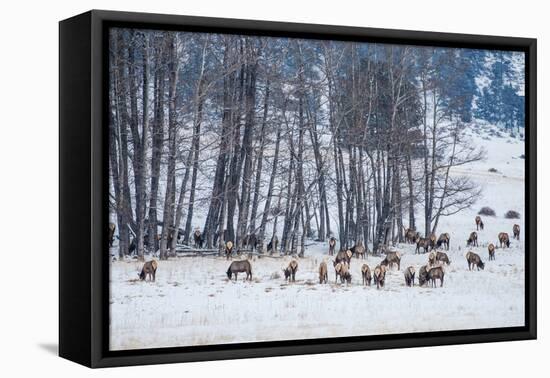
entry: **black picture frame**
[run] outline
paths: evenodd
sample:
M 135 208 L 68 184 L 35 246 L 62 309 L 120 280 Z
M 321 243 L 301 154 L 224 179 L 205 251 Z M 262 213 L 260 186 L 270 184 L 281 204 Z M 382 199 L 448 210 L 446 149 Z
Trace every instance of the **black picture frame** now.
M 93 10 L 60 22 L 59 27 L 59 187 L 59 355 L 89 367 L 102 367 L 290 355 L 396 348 L 535 339 L 537 334 L 536 299 L 536 39 L 334 26 L 121 12 Z M 106 225 L 108 221 L 107 199 L 108 184 L 107 134 L 105 130 L 108 122 L 105 104 L 107 97 L 107 31 L 110 26 L 245 34 L 406 44 L 524 51 L 526 55 L 526 157 L 525 161 L 526 189 L 525 317 L 526 323 L 523 327 L 318 339 L 118 351 L 108 351 L 108 259 L 103 250 L 107 245 Z

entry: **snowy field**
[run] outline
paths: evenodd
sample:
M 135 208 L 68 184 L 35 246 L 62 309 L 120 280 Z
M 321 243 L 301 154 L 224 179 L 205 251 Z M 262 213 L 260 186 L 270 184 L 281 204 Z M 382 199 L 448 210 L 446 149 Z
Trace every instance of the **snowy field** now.
M 386 286 L 382 289 L 362 286 L 360 268 L 365 262 L 373 269 L 382 258 L 369 256 L 366 260 L 351 259 L 352 281 L 350 285 L 336 283 L 326 243 L 311 244 L 307 249 L 305 258 L 299 259 L 296 283 L 286 283 L 280 269 L 287 265 L 291 258 L 252 258 L 253 281 L 244 281 L 245 275 L 241 273 L 238 282 L 229 281 L 225 273 L 230 262 L 218 257 L 188 257 L 159 262 L 156 282 L 137 281 L 141 264 L 136 261 L 115 261 L 111 263 L 110 328 L 110 348 L 114 350 L 249 342 L 291 339 L 316 338 L 520 326 L 524 325 L 524 181 L 524 142 L 506 136 L 477 140 L 487 149 L 487 160 L 453 171 L 457 175 L 468 175 L 483 187 L 483 197 L 471 208 L 440 221 L 438 233 L 447 232 L 451 234 L 450 266 L 446 267 L 444 286 L 435 288 L 419 287 L 417 276 L 413 288 L 405 287 L 403 269 L 412 265 L 417 270 L 427 262 L 427 254 L 414 255 L 414 245 L 400 244 L 394 248 L 402 253 L 401 271 L 391 270 L 386 277 Z M 522 230 L 521 241 L 511 239 L 511 248 L 496 250 L 496 261 L 488 261 L 487 245 L 491 242 L 497 245 L 497 234 L 503 230 L 512 237 L 512 225 L 517 222 Z M 474 218 L 482 206 L 489 206 L 497 212 L 495 217 L 483 217 L 485 229 L 479 232 L 479 247 L 466 249 L 466 240 L 470 232 L 475 230 Z M 478 253 L 486 265 L 483 271 L 469 271 L 464 255 L 469 250 Z M 327 261 L 329 268 L 329 284 L 321 285 L 318 281 L 318 266 L 321 261 Z M 509 210 L 518 210 L 523 218 L 514 220 L 505 219 L 504 213 Z M 496 173 L 488 172 L 495 167 Z

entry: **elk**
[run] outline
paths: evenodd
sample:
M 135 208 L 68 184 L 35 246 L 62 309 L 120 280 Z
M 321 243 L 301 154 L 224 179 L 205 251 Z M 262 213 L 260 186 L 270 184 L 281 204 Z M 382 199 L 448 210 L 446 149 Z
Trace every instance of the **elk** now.
M 140 273 L 138 273 L 138 276 L 140 280 L 146 280 L 148 275 L 150 281 L 155 281 L 158 264 L 155 260 L 150 260 L 152 261 L 145 262 Z
M 421 237 L 417 235 L 416 242 L 416 248 L 415 253 L 420 253 L 420 248 L 422 248 L 424 253 L 428 252 L 430 239 L 426 238 L 419 238 Z
M 437 240 L 436 235 L 432 233 L 429 237 L 429 247 L 432 251 L 433 250 L 435 249 Z
M 348 280 L 348 284 L 351 280 L 351 275 L 349 272 L 349 265 L 346 261 L 338 262 L 333 261 L 333 263 L 335 270 L 335 282 L 336 284 L 339 276 L 341 281 L 343 284 L 344 280 Z
M 349 264 L 347 263 L 343 263 L 342 266 L 340 274 L 342 284 L 343 283 L 345 282 L 350 285 L 352 277 L 350 272 L 349 269 Z
M 196 229 L 193 234 L 194 239 L 195 247 L 200 248 L 202 248 L 204 240 L 199 229 Z
M 345 263 L 333 261 L 333 265 L 335 270 L 335 283 L 337 283 L 339 277 L 341 276 L 342 266 Z
M 291 271 L 289 267 L 285 267 L 287 268 L 283 268 L 282 270 L 284 274 L 285 280 L 285 282 L 290 280 L 291 275 Z
M 285 276 L 285 282 L 287 279 L 290 283 L 290 281 L 295 282 L 295 275 L 298 268 L 298 264 L 296 260 L 292 260 L 289 264 L 285 269 L 283 269 Z
M 428 266 L 426 265 L 424 266 L 422 266 L 419 270 L 419 285 L 421 286 L 425 285 L 428 281 Z
M 373 275 L 374 281 L 377 287 L 377 289 L 380 289 L 380 287 L 384 287 L 386 271 L 386 267 L 383 265 L 379 265 L 375 267 Z
M 442 233 L 439 237 L 436 244 L 436 247 L 439 248 L 443 245 L 445 248 L 445 250 L 449 250 L 450 244 L 450 235 L 447 233 Z
M 229 260 L 232 254 L 233 250 L 233 242 L 231 241 L 227 241 L 225 244 L 225 251 L 226 259 Z
M 239 272 L 245 272 L 246 274 L 246 280 L 252 280 L 252 271 L 250 262 L 247 260 L 243 260 L 239 261 L 233 261 L 230 265 L 226 273 L 229 280 L 231 280 L 233 275 L 234 275 L 235 279 L 236 282 L 237 280 L 237 276 Z
M 428 265 L 431 266 L 435 265 L 436 261 L 436 253 L 432 251 L 429 255 L 428 258 Z
M 447 254 L 443 252 L 436 252 L 435 255 L 435 261 L 447 264 L 448 265 L 452 264 L 451 263 L 450 259 L 449 259 Z
M 478 246 L 478 241 L 477 232 L 473 231 L 475 232 L 472 232 L 467 240 L 467 246 Z
M 363 281 L 363 285 L 367 285 L 370 286 L 371 284 L 372 278 L 371 271 L 368 265 L 367 264 L 363 264 L 361 268 L 362 277 Z
M 320 284 L 327 283 L 328 283 L 328 270 L 326 262 L 325 263 L 324 261 L 320 263 L 319 270 L 319 280 Z
M 116 225 L 113 223 L 109 223 L 108 236 L 109 243 L 109 247 L 112 247 L 114 242 L 114 234 L 116 229 Z
M 513 238 L 518 240 L 519 242 L 520 238 L 520 226 L 518 224 L 514 224 L 513 229 Z
M 405 240 L 406 242 L 410 244 L 414 244 L 416 240 L 417 234 L 414 229 L 408 228 L 405 231 L 405 236 L 404 234 Z
M 484 229 L 484 225 L 482 220 L 480 216 L 479 215 L 475 217 L 476 229 L 477 231 L 482 230 Z
M 358 241 L 356 245 L 351 248 L 352 255 L 353 253 L 358 259 L 360 255 L 363 260 L 365 257 L 365 248 L 362 241 Z
M 387 252 L 386 256 L 380 263 L 380 265 L 387 266 L 389 270 L 390 269 L 392 268 L 393 264 L 397 264 L 397 269 L 400 270 L 400 264 L 401 256 L 399 252 L 389 251 L 391 252 Z
M 334 255 L 336 243 L 336 239 L 333 237 L 332 236 L 329 240 L 329 254 L 330 256 Z
M 349 250 L 343 251 L 345 250 L 340 250 L 336 256 L 335 261 L 337 262 L 335 263 L 345 262 L 349 265 L 351 260 L 352 254 L 353 253 Z
M 501 248 L 508 247 L 509 249 L 510 245 L 510 241 L 508 233 L 502 232 L 498 234 L 498 239 L 500 243 L 500 246 Z
M 404 275 L 406 286 L 410 287 L 414 286 L 415 270 L 416 269 L 412 266 L 410 266 L 404 270 Z
M 428 282 L 432 284 L 432 287 L 436 288 L 436 280 L 439 279 L 440 281 L 440 287 L 444 286 L 443 285 L 444 277 L 444 272 L 443 267 L 439 266 L 435 267 L 433 267 L 427 271 L 427 278 Z
M 469 270 L 471 270 L 475 267 L 477 267 L 478 272 L 480 268 L 483 270 L 485 265 L 482 261 L 479 255 L 476 254 L 470 251 L 465 255 L 465 256 L 468 263 Z
M 489 261 L 494 260 L 495 260 L 495 247 L 493 243 L 490 243 L 488 246 L 489 257 Z

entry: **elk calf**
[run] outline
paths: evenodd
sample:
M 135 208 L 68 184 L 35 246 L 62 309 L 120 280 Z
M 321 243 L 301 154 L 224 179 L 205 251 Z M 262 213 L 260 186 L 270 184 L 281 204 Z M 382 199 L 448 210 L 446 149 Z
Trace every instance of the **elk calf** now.
M 405 240 L 406 242 L 410 244 L 414 244 L 416 240 L 417 236 L 417 234 L 413 229 L 409 228 L 408 227 L 405 231 L 405 236 L 404 234 Z
M 285 280 L 285 282 L 290 280 L 291 275 L 291 271 L 289 267 L 287 267 L 282 269 L 284 274 Z
M 357 258 L 361 257 L 363 260 L 365 257 L 365 250 L 366 250 L 361 240 L 351 249 L 352 254 L 355 254 Z
M 469 270 L 471 270 L 475 267 L 477 267 L 478 272 L 481 267 L 482 271 L 484 268 L 484 264 L 481 259 L 480 256 L 470 251 L 465 256 L 467 260 L 468 264 Z
M 429 256 L 428 257 L 428 265 L 431 266 L 435 265 L 436 260 L 436 256 L 435 252 L 430 252 Z
M 285 280 L 289 280 L 290 281 L 295 282 L 295 275 L 298 268 L 298 264 L 296 260 L 292 260 L 289 264 L 285 269 L 283 269 L 285 276 Z
M 430 241 L 428 238 L 420 238 L 417 234 L 416 243 L 416 248 L 415 253 L 420 253 L 420 248 L 422 248 L 424 253 L 428 252 Z
M 344 263 L 340 262 L 333 261 L 333 265 L 335 270 L 335 283 L 337 283 L 339 277 L 341 277 L 342 265 L 343 267 Z
M 363 285 L 367 285 L 370 286 L 371 284 L 372 278 L 371 271 L 368 265 L 367 264 L 363 264 L 361 268 L 362 277 L 363 281 Z
M 475 217 L 476 229 L 477 231 L 482 230 L 484 229 L 484 225 L 480 216 L 479 215 Z
M 426 265 L 424 266 L 422 266 L 419 270 L 418 278 L 420 287 L 421 286 L 424 286 L 428 281 L 428 266 Z
M 335 270 L 335 283 L 337 283 L 339 277 L 342 284 L 346 279 L 350 283 L 351 281 L 351 275 L 349 271 L 349 264 L 344 261 L 342 262 L 338 262 L 338 263 L 334 261 L 333 263 Z
M 321 262 L 320 266 L 319 267 L 319 280 L 320 284 L 327 283 L 328 283 L 328 270 L 326 262 Z
M 332 236 L 329 240 L 329 254 L 330 256 L 334 255 L 336 243 L 336 239 L 333 237 Z
M 508 247 L 509 249 L 510 245 L 510 241 L 508 233 L 502 232 L 498 234 L 498 239 L 500 243 L 500 246 L 501 248 Z
M 401 256 L 399 252 L 395 252 L 391 251 L 386 253 L 386 257 L 381 261 L 380 265 L 383 265 L 388 267 L 390 270 L 394 263 L 395 264 L 397 265 L 397 269 L 400 270 L 400 264 Z
M 150 281 L 155 281 L 158 264 L 155 260 L 151 261 L 145 262 L 140 273 L 138 273 L 139 279 L 142 280 L 146 280 L 148 275 Z
M 490 243 L 488 247 L 489 257 L 489 261 L 494 260 L 495 260 L 495 247 L 493 243 Z
M 477 232 L 473 231 L 475 232 L 472 232 L 467 240 L 467 246 L 478 246 L 478 241 Z
M 520 226 L 518 224 L 514 224 L 513 229 L 513 238 L 518 240 L 519 242 L 520 238 Z
M 225 245 L 225 249 L 226 259 L 229 260 L 232 254 L 233 250 L 233 242 L 231 241 L 227 241 Z
M 432 233 L 429 237 L 429 248 L 432 250 L 434 250 L 436 247 L 437 240 L 436 235 Z
M 440 287 L 444 286 L 443 285 L 444 277 L 444 272 L 443 267 L 439 266 L 437 267 L 433 267 L 427 271 L 427 279 L 432 285 L 432 287 L 436 287 L 436 280 L 439 279 L 440 281 Z
M 194 239 L 195 247 L 200 248 L 204 247 L 203 246 L 203 238 L 199 229 L 196 229 L 193 234 Z
M 445 250 L 449 250 L 450 242 L 450 235 L 447 233 L 442 233 L 439 237 L 436 244 L 436 247 L 440 248 L 443 245 L 445 248 Z
M 243 260 L 239 261 L 235 261 L 231 263 L 226 273 L 229 280 L 233 279 L 232 278 L 233 274 L 235 278 L 235 281 L 237 281 L 237 276 L 239 272 L 245 272 L 246 274 L 246 279 L 248 280 L 252 280 L 252 271 L 250 262 L 247 260 Z
M 416 269 L 412 266 L 407 267 L 404 272 L 405 282 L 408 287 L 410 287 L 414 286 L 415 270 Z
M 449 259 L 447 254 L 443 252 L 436 252 L 435 256 L 435 260 L 439 262 L 444 263 L 448 265 L 452 264 L 451 263 L 450 259 Z
M 335 258 L 336 263 L 345 262 L 348 264 L 350 264 L 352 254 L 351 250 L 345 250 L 347 251 L 341 250 L 340 250 L 336 256 L 336 260 Z
M 349 269 L 349 264 L 343 262 L 340 274 L 342 284 L 343 283 L 345 282 L 350 285 L 352 277 L 350 272 Z
M 373 277 L 378 290 L 380 287 L 384 287 L 386 271 L 386 267 L 383 265 L 379 265 L 375 267 Z

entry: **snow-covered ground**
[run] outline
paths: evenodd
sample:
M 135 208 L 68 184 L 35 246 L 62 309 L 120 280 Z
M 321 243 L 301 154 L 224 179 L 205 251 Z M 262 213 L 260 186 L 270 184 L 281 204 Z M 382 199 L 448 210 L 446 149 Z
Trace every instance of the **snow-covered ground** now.
M 524 142 L 507 136 L 487 138 L 489 129 L 477 135 L 478 141 L 487 151 L 487 160 L 456 170 L 452 174 L 469 176 L 483 187 L 483 195 L 476 205 L 453 216 L 441 219 L 438 231 L 451 233 L 450 265 L 446 268 L 444 286 L 435 288 L 421 287 L 406 288 L 402 270 L 411 265 L 418 269 L 427 262 L 427 254 L 415 255 L 413 245 L 402 244 L 395 247 L 402 253 L 401 271 L 393 270 L 388 273 L 385 288 L 361 286 L 360 266 L 366 262 L 372 269 L 382 259 L 370 256 L 365 261 L 353 259 L 351 265 L 352 285 L 336 284 L 326 244 L 313 244 L 308 247 L 305 258 L 300 259 L 296 283 L 285 283 L 281 269 L 291 258 L 252 258 L 253 280 L 249 283 L 241 273 L 238 282 L 228 280 L 225 273 L 230 262 L 218 257 L 189 257 L 159 262 L 156 282 L 144 282 L 136 280 L 141 264 L 135 261 L 115 261 L 111 263 L 110 328 L 110 346 L 111 350 L 199 345 L 310 338 L 314 338 L 520 326 L 524 324 L 524 188 Z M 511 236 L 513 223 L 518 223 L 523 231 L 521 241 L 512 240 L 510 249 L 497 249 L 495 261 L 488 261 L 487 245 L 491 242 L 497 244 L 497 234 L 503 230 Z M 471 231 L 475 230 L 474 219 L 481 206 L 489 206 L 497 212 L 496 217 L 483 217 L 485 229 L 479 232 L 479 247 L 467 249 L 465 241 Z M 486 264 L 484 271 L 469 271 L 464 256 L 468 249 L 478 253 Z M 330 284 L 318 284 L 318 266 L 321 261 L 328 261 Z M 504 213 L 509 210 L 518 210 L 523 218 L 516 220 L 505 219 Z M 488 172 L 495 167 L 496 173 Z

